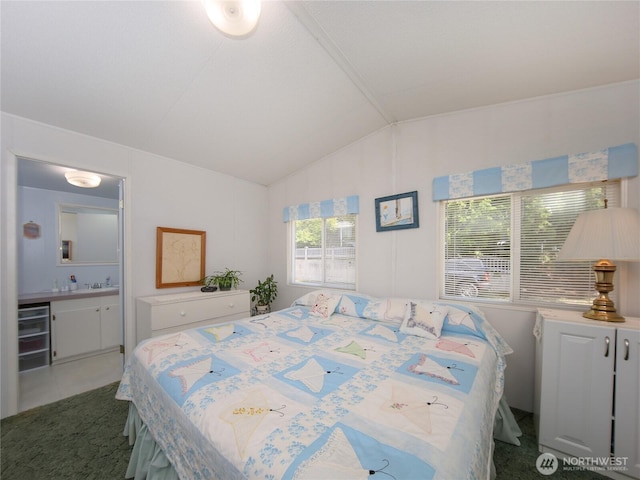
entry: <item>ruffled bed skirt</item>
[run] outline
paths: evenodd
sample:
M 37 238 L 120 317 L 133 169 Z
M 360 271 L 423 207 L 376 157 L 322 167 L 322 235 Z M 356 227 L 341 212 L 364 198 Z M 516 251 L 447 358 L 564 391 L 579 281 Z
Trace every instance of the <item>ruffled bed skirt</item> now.
M 125 479 L 144 480 L 179 480 L 178 475 L 164 453 L 152 437 L 147 427 L 140 417 L 134 404 L 130 401 L 128 416 L 123 434 L 129 438 L 129 444 L 133 446 L 129 464 L 125 475 Z
M 133 448 L 125 477 L 126 479 L 143 480 L 178 480 L 180 479 L 164 453 L 152 437 L 147 427 L 140 417 L 134 404 L 130 402 L 128 416 L 123 434 L 129 438 L 129 443 Z M 494 439 L 520 446 L 520 442 L 518 438 L 522 433 L 508 405 L 504 395 L 499 404 L 494 423 Z M 495 479 L 495 469 L 492 462 L 490 479 Z

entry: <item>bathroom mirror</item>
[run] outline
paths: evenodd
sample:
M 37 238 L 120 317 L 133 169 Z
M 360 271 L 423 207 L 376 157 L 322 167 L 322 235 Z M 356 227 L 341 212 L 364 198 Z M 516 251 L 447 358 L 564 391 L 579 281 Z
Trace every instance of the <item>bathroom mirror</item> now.
M 62 265 L 94 264 L 118 264 L 118 209 L 113 209 L 76 205 L 66 205 L 60 204 L 58 210 L 59 214 L 58 263 Z

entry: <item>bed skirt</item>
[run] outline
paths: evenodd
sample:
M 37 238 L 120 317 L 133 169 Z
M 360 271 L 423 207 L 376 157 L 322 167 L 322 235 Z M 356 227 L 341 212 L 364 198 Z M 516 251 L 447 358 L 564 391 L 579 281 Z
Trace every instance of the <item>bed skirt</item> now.
M 123 434 L 129 438 L 129 443 L 133 448 L 126 474 L 124 479 L 145 480 L 179 480 L 178 475 L 164 453 L 152 437 L 147 427 L 140 417 L 134 404 L 130 402 L 128 415 Z M 520 442 L 518 438 L 522 433 L 510 409 L 504 395 L 499 404 L 494 423 L 494 439 L 519 446 Z M 494 479 L 496 475 L 495 468 L 492 461 L 490 478 Z
M 151 435 L 147 427 L 140 417 L 134 404 L 130 401 L 128 416 L 123 434 L 129 438 L 129 443 L 133 448 L 127 470 L 125 475 L 125 479 L 144 480 L 179 480 L 177 473 L 161 449 Z

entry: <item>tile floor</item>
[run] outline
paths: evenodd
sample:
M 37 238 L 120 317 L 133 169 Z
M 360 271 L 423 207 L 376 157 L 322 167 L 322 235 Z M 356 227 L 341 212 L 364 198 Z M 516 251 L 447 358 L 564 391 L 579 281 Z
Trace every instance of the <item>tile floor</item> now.
M 54 365 L 34 370 L 19 373 L 20 392 L 19 403 L 19 411 L 23 411 L 103 386 L 121 379 L 122 373 L 121 354 L 115 351 L 87 358 Z

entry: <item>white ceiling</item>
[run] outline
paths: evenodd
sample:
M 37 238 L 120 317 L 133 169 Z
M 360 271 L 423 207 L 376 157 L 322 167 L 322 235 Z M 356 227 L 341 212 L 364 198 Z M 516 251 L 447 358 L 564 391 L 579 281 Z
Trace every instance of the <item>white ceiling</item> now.
M 389 124 L 431 115 L 640 78 L 640 1 L 322 1 L 265 1 L 257 29 L 248 38 L 230 39 L 211 26 L 200 1 L 1 1 L 1 79 L 2 111 L 147 151 L 266 185 Z

